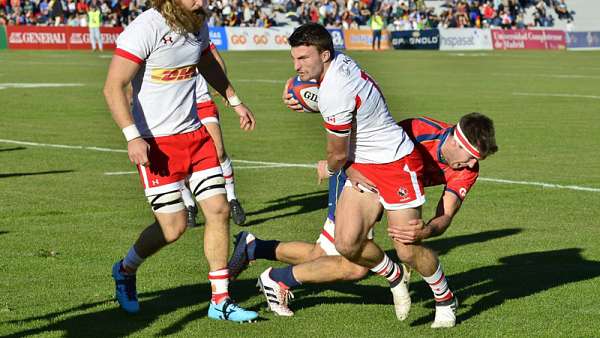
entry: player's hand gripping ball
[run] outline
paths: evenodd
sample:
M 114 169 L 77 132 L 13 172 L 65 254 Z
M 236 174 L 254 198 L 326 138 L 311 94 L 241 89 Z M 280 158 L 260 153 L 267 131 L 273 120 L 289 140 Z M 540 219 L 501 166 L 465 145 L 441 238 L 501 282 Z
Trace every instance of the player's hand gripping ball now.
M 288 93 L 292 95 L 293 98 L 297 100 L 306 112 L 311 112 L 315 113 L 319 112 L 318 106 L 319 84 L 315 81 L 303 81 L 297 76 L 293 76 L 295 77 L 290 78 L 287 83 Z

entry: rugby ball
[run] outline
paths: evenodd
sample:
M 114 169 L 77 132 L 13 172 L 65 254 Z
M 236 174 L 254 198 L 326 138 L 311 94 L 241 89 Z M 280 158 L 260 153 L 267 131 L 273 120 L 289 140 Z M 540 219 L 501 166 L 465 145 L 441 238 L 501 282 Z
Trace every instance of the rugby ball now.
M 288 93 L 292 95 L 294 99 L 296 99 L 304 109 L 307 112 L 312 112 L 316 113 L 319 112 L 318 106 L 319 84 L 315 81 L 302 81 L 298 76 L 294 76 L 288 80 L 287 85 L 287 89 Z

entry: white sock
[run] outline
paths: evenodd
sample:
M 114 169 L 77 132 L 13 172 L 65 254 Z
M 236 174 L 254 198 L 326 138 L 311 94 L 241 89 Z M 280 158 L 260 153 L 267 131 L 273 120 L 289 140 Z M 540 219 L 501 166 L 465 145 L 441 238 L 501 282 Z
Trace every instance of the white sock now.
M 381 262 L 370 270 L 373 272 L 386 278 L 391 285 L 402 277 L 403 271 L 399 265 L 393 261 L 384 253 L 384 256 Z
M 226 157 L 225 161 L 221 162 L 220 165 L 222 169 L 225 182 L 225 187 L 227 195 L 227 200 L 230 201 L 236 198 L 234 184 L 234 174 L 231 159 L 228 157 Z
M 182 189 L 181 187 L 182 198 L 186 208 L 194 207 L 196 206 L 196 202 L 192 192 L 186 184 Z
M 123 266 L 134 273 L 144 261 L 145 259 L 140 257 L 137 253 L 134 247 L 132 246 L 126 256 L 123 260 Z
M 218 304 L 224 299 L 229 297 L 228 291 L 229 273 L 227 268 L 209 272 L 208 276 L 211 286 L 212 291 L 212 295 L 211 299 L 213 303 Z
M 450 300 L 453 298 L 453 294 L 449 288 L 447 280 L 440 264 L 438 262 L 438 266 L 436 272 L 431 276 L 427 277 L 423 276 L 423 279 L 428 283 L 434 294 L 435 302 L 441 302 Z

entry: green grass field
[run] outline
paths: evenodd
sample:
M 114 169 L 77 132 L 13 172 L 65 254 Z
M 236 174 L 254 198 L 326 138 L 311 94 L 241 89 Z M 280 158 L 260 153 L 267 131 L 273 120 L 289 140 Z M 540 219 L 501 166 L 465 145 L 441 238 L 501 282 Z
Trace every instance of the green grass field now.
M 124 152 L 101 151 L 77 146 L 126 149 L 124 138 L 112 121 L 101 92 L 110 56 L 84 52 L 0 51 L 0 336 L 30 336 L 107 337 L 124 336 L 297 337 L 490 336 L 592 337 L 600 335 L 600 244 L 600 80 L 600 52 L 502 52 L 468 53 L 414 52 L 350 53 L 380 83 L 396 119 L 423 114 L 451 122 L 467 112 L 480 111 L 495 119 L 499 152 L 481 165 L 481 177 L 446 234 L 426 242 L 439 252 L 451 285 L 461 302 L 458 327 L 436 332 L 428 327 L 434 316 L 431 292 L 419 276 L 412 276 L 413 309 L 405 322 L 396 321 L 386 281 L 374 275 L 359 282 L 303 286 L 295 290 L 294 318 L 279 318 L 266 311 L 263 297 L 254 287 L 257 276 L 273 262 L 258 261 L 230 286 L 234 298 L 245 307 L 261 311 L 261 322 L 244 325 L 208 320 L 206 314 L 210 290 L 202 248 L 203 227 L 191 229 L 181 240 L 149 259 L 137 275 L 142 312 L 134 317 L 121 311 L 114 300 L 110 266 L 124 255 L 141 230 L 153 219 L 136 174 L 108 175 L 104 173 L 135 171 Z M 247 161 L 311 164 L 324 157 L 325 138 L 319 114 L 298 114 L 286 110 L 279 99 L 283 84 L 294 72 L 286 52 L 223 53 L 237 91 L 257 115 L 257 129 L 250 133 L 240 131 L 233 111 L 221 108 L 226 145 L 236 167 L 237 192 L 248 213 L 250 230 L 263 238 L 315 241 L 325 218 L 326 185 L 317 185 L 314 169 L 299 167 L 272 167 Z M 69 87 L 15 88 L 15 83 L 76 83 L 82 85 Z M 376 240 L 389 252 L 392 247 L 383 223 L 376 226 Z M 431 216 L 441 190 L 429 189 L 425 217 Z M 232 235 L 242 229 L 232 225 Z M 75 146 L 53 147 L 41 144 Z

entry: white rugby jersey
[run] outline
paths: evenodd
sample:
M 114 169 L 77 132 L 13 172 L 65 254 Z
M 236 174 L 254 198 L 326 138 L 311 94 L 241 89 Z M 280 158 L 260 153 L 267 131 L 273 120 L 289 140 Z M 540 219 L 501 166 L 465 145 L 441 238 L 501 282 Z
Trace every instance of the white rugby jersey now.
M 212 100 L 212 98 L 209 92 L 208 87 L 207 81 L 204 79 L 202 75 L 198 74 L 196 80 L 196 102 L 199 103 L 207 102 Z
M 380 164 L 393 162 L 411 153 L 414 145 L 405 132 L 396 122 L 390 113 L 382 93 L 372 78 L 358 66 L 356 62 L 349 57 L 337 52 L 320 84 L 318 105 L 325 122 L 325 127 L 328 132 L 340 136 L 350 136 L 349 161 L 360 163 L 375 163 Z
M 196 81 L 196 66 L 199 61 L 203 51 L 208 51 L 209 43 L 209 32 L 206 23 L 196 35 L 190 34 L 184 36 L 172 31 L 160 13 L 154 9 L 149 9 L 136 18 L 121 34 L 117 40 L 117 47 L 115 54 L 133 61 L 142 66 L 132 81 L 133 91 L 133 116 L 137 127 L 143 136 L 165 136 L 188 132 L 198 129 L 201 125 L 196 113 L 195 91 Z

